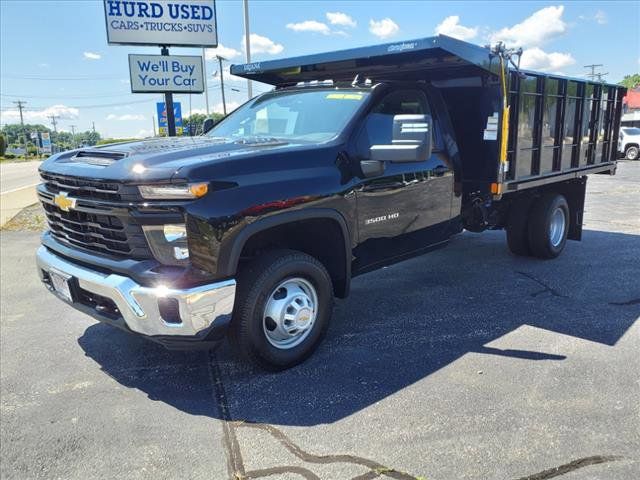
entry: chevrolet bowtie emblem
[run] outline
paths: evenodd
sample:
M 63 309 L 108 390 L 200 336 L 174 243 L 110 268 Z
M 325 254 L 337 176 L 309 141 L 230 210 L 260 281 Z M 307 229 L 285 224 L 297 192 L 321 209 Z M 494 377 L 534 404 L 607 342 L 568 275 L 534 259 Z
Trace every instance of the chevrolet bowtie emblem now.
M 55 195 L 54 199 L 54 203 L 63 211 L 67 212 L 72 209 L 76 206 L 77 199 L 69 197 L 67 192 L 60 192 L 59 194 Z

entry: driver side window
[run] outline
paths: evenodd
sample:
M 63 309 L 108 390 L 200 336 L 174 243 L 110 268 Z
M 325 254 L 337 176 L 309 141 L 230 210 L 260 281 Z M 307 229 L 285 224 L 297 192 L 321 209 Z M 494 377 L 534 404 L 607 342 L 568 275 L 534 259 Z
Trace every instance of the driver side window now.
M 405 90 L 397 90 L 388 94 L 376 104 L 365 120 L 356 142 L 357 153 L 360 158 L 369 158 L 369 150 L 372 145 L 387 145 L 392 143 L 393 129 L 393 119 L 395 115 L 406 114 L 430 114 L 426 95 L 421 90 L 413 89 L 407 89 Z

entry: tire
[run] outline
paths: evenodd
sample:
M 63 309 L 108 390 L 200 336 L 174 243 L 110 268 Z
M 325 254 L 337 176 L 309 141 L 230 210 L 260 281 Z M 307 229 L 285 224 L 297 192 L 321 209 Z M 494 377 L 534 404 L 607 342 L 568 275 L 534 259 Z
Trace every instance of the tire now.
M 528 236 L 530 249 L 533 256 L 543 259 L 549 259 L 556 258 L 563 250 L 566 244 L 570 220 L 570 213 L 568 204 L 564 196 L 556 193 L 548 193 L 536 200 L 531 209 L 528 227 Z
M 626 149 L 625 154 L 625 159 L 630 160 L 637 160 L 639 157 L 640 151 L 638 147 L 634 146 L 631 146 Z
M 531 256 L 531 250 L 529 246 L 528 231 L 529 212 L 531 208 L 531 200 L 527 198 L 523 198 L 514 202 L 509 211 L 506 228 L 507 243 L 510 250 L 514 255 L 523 256 Z
M 331 318 L 333 306 L 333 290 L 331 278 L 325 267 L 316 259 L 302 252 L 291 250 L 273 250 L 262 255 L 242 268 L 238 278 L 238 290 L 230 334 L 231 342 L 242 357 L 264 369 L 275 371 L 283 370 L 301 363 L 313 353 L 324 337 Z

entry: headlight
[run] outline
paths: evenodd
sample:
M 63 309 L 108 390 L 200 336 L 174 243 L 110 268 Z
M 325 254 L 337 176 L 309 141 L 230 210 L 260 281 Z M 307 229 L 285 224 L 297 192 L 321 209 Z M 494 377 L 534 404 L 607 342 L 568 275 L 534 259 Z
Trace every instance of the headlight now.
M 193 183 L 191 184 L 186 184 L 174 185 L 170 184 L 162 185 L 143 185 L 137 186 L 143 198 L 148 199 L 190 199 L 199 198 L 205 195 L 208 190 L 208 183 Z
M 189 258 L 189 252 L 187 242 L 187 234 L 185 224 L 168 224 L 166 225 L 144 225 L 143 228 L 147 241 L 154 256 L 158 261 L 166 265 L 183 265 L 187 263 Z

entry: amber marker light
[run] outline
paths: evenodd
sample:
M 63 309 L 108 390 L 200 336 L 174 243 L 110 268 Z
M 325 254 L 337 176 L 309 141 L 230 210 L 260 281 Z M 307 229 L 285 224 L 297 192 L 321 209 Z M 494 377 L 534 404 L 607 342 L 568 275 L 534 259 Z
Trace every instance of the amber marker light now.
M 208 191 L 208 184 L 206 183 L 198 183 L 194 184 L 190 184 L 189 186 L 189 190 L 192 195 L 197 198 L 203 197 Z

